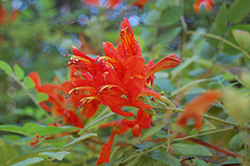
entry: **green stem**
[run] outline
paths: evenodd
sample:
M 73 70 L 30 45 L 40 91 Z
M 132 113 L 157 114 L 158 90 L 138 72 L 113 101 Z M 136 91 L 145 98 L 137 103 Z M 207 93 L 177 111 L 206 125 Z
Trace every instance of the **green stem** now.
M 203 133 L 193 135 L 181 138 L 179 138 L 169 141 L 167 141 L 157 146 L 146 151 L 144 151 L 140 153 L 134 154 L 136 155 L 131 156 L 119 163 L 120 164 L 124 163 L 135 157 L 137 157 L 137 156 L 145 154 L 157 149 L 165 145 L 171 143 L 169 142 L 174 142 L 184 140 L 191 138 L 194 138 L 195 137 L 207 135 L 219 132 L 227 131 L 230 130 L 235 129 L 235 127 L 231 127 L 229 128 L 228 128 L 216 130 L 211 131 Z
M 204 33 L 193 31 L 187 31 L 186 33 L 187 35 L 194 34 L 195 34 L 208 37 L 219 40 L 227 44 L 240 51 L 250 59 L 250 55 L 246 52 L 248 51 L 246 51 L 237 45 L 224 38 L 220 36 L 208 33 Z
M 11 75 L 10 74 L 11 77 L 15 79 L 15 80 L 21 87 L 24 91 L 31 99 L 34 103 L 39 109 L 39 110 L 45 114 L 47 116 L 45 117 L 51 118 L 50 114 L 42 108 L 38 102 L 34 97 L 22 83 L 22 82 L 19 81 L 15 76 Z

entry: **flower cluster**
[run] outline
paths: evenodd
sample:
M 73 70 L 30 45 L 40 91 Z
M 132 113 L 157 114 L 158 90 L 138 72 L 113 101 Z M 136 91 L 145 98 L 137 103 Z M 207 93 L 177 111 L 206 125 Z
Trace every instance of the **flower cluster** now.
M 194 10 L 198 13 L 200 12 L 200 9 L 203 5 L 207 11 L 210 11 L 212 6 L 214 6 L 214 4 L 213 0 L 196 0 L 196 1 L 193 5 Z
M 148 88 L 147 84 L 153 84 L 154 74 L 159 71 L 172 68 L 178 65 L 181 61 L 175 53 L 167 56 L 155 64 L 152 60 L 145 64 L 144 65 L 145 60 L 142 56 L 141 50 L 138 43 L 135 39 L 131 26 L 128 19 L 124 18 L 120 32 L 121 42 L 116 49 L 111 43 L 107 42 L 103 43 L 103 45 L 105 56 L 101 57 L 92 58 L 86 55 L 73 46 L 72 49 L 74 55 L 71 57 L 67 66 L 72 66 L 79 71 L 80 77 L 70 80 L 74 86 L 69 92 L 68 95 L 73 96 L 85 95 L 79 102 L 80 106 L 86 107 L 90 104 L 94 105 L 101 104 L 109 107 L 111 111 L 124 117 L 131 117 L 135 114 L 132 112 L 127 112 L 122 109 L 125 106 L 131 106 L 139 109 L 135 120 L 124 120 L 113 122 L 106 126 L 107 128 L 111 125 L 117 125 L 117 129 L 113 130 L 111 137 L 108 143 L 104 144 L 99 160 L 96 162 L 99 164 L 109 161 L 109 156 L 112 143 L 115 134 L 121 134 L 125 132 L 130 128 L 135 137 L 139 137 L 142 130 L 151 126 L 151 116 L 142 109 L 151 109 L 151 106 L 140 100 L 140 97 L 147 95 L 160 99 L 161 95 L 151 89 Z M 93 108 L 92 112 L 97 112 Z

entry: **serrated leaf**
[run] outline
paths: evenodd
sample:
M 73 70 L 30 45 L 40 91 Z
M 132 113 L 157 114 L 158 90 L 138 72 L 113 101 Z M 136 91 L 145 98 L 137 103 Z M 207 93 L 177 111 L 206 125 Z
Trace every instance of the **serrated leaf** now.
M 249 32 L 242 30 L 238 30 L 236 29 L 232 31 L 234 38 L 237 42 L 242 48 L 248 48 L 250 45 L 250 36 Z
M 91 129 L 92 128 L 96 126 L 94 125 L 97 125 L 101 122 L 105 120 L 107 118 L 115 114 L 116 113 L 111 112 L 107 114 L 96 120 L 92 123 L 85 127 L 77 133 L 79 134 L 77 135 L 80 135 L 84 133 L 87 129 Z
M 14 71 L 15 75 L 19 81 L 20 80 L 23 79 L 24 75 L 24 72 L 21 67 L 17 64 L 15 64 L 13 68 L 14 68 Z
M 163 121 L 159 121 L 157 124 L 144 133 L 142 138 L 140 139 L 143 140 L 150 136 L 156 134 L 154 133 L 160 132 L 158 131 L 162 129 L 161 128 L 165 125 L 161 122 Z
M 7 162 L 17 156 L 18 156 L 18 152 L 11 146 L 6 142 L 0 138 L 0 165 L 3 166 L 8 166 Z
M 97 136 L 97 134 L 95 133 L 87 133 L 89 134 L 85 134 L 77 138 L 71 142 L 64 146 L 64 148 L 66 148 L 75 144 L 88 138 L 95 136 Z
M 244 19 L 248 14 L 250 11 L 250 1 L 248 0 L 238 0 L 236 1 L 229 7 L 228 12 L 228 18 L 230 22 L 234 23 L 238 23 Z
M 38 102 L 42 102 L 48 100 L 49 96 L 45 93 L 40 93 L 39 91 L 36 95 L 36 97 L 38 101 Z
M 157 19 L 159 15 L 159 12 L 155 10 L 150 11 L 146 16 L 145 19 L 145 21 L 144 21 L 146 25 L 152 26 L 155 25 Z
M 5 131 L 21 134 L 26 135 L 25 132 L 22 127 L 20 127 L 13 125 L 0 125 L 0 131 Z
M 44 157 L 49 157 L 53 159 L 56 159 L 60 161 L 67 155 L 71 154 L 71 152 L 62 151 L 60 152 L 45 152 L 39 153 L 39 156 Z
M 200 145 L 187 144 L 179 143 L 175 143 L 171 145 L 174 150 L 176 155 L 183 156 L 212 156 L 212 154 L 207 148 Z
M 174 7 L 168 8 L 162 12 L 161 17 L 159 21 L 160 25 L 163 26 L 168 26 L 172 25 L 181 19 L 180 18 L 180 17 L 183 13 L 183 7 L 181 6 L 176 6 Z
M 28 166 L 29 165 L 38 163 L 44 160 L 44 158 L 40 157 L 35 157 L 33 158 L 29 158 L 25 160 L 11 165 L 12 166 Z
M 13 71 L 9 64 L 1 60 L 0 61 L 0 69 L 4 70 L 6 74 L 7 73 L 8 75 L 12 75 Z
M 244 143 L 244 139 L 243 134 L 244 133 L 240 132 L 236 134 L 230 139 L 229 144 L 229 148 L 233 150 L 238 150 L 242 147 Z
M 224 33 L 227 29 L 227 10 L 225 2 L 221 5 L 221 6 L 219 10 L 215 21 L 216 23 L 216 27 L 219 32 Z
M 28 76 L 24 77 L 24 81 L 23 79 L 24 84 L 27 89 L 31 89 L 35 87 L 35 86 L 34 82 L 29 78 L 31 77 L 26 77 Z

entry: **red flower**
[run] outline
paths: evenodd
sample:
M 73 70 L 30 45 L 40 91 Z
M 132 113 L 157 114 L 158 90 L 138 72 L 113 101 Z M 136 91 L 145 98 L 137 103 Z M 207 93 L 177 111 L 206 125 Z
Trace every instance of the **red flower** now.
M 196 1 L 193 5 L 194 10 L 198 13 L 200 12 L 200 7 L 203 6 L 204 6 L 207 11 L 210 11 L 212 6 L 214 6 L 214 4 L 213 0 L 196 0 Z
M 110 137 L 109 141 L 106 143 L 105 142 L 101 150 L 100 156 L 97 161 L 97 165 L 99 165 L 103 163 L 109 162 L 110 155 L 113 142 L 114 137 L 116 132 L 116 129 L 113 129 L 113 130 Z
M 147 113 L 140 109 L 139 109 L 137 113 L 136 119 L 134 120 L 125 120 L 125 123 L 130 127 L 133 134 L 136 138 L 140 136 L 142 129 L 146 129 L 150 128 L 151 124 L 151 116 L 147 114 Z
M 193 99 L 187 104 L 186 105 L 184 109 L 186 110 L 186 111 L 182 113 L 182 115 L 178 118 L 177 123 L 178 124 L 184 126 L 185 126 L 188 120 L 193 118 L 195 121 L 195 128 L 200 128 L 202 125 L 202 113 L 206 111 L 210 105 L 221 97 L 221 93 L 217 91 L 208 91 L 201 94 Z
M 14 10 L 9 14 L 11 15 L 7 15 L 7 13 L 2 5 L 0 3 L 0 25 L 2 25 L 6 22 L 13 21 L 16 19 L 19 14 L 19 12 Z
M 99 126 L 99 129 L 109 127 L 113 127 L 117 128 L 116 134 L 119 135 L 124 134 L 129 128 L 125 122 L 125 120 L 116 120 L 118 121 L 114 121 L 108 122 Z

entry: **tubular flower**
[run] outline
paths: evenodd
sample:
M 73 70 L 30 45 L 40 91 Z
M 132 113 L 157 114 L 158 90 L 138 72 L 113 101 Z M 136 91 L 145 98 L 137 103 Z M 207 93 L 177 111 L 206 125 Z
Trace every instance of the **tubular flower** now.
M 207 11 L 210 11 L 212 6 L 214 6 L 214 4 L 213 0 L 196 0 L 196 1 L 193 5 L 194 10 L 198 13 L 200 12 L 200 7 L 203 6 L 204 6 Z
M 214 90 L 212 91 L 208 91 L 201 94 L 190 101 L 184 108 L 186 111 L 182 113 L 182 115 L 178 118 L 177 123 L 178 124 L 184 126 L 185 126 L 188 120 L 193 118 L 195 121 L 195 128 L 200 128 L 202 125 L 202 113 L 206 111 L 211 104 L 212 104 L 221 97 L 221 92 L 219 92 Z
M 105 142 L 101 150 L 100 156 L 97 161 L 97 165 L 99 165 L 103 163 L 109 162 L 110 155 L 113 142 L 116 131 L 116 129 L 113 129 L 113 130 L 110 137 L 109 141 L 106 143 Z
M 138 43 L 135 38 L 130 24 L 128 19 L 124 18 L 120 32 L 121 42 L 116 49 L 111 43 L 107 42 L 103 43 L 104 52 L 105 56 L 101 57 L 91 58 L 86 55 L 74 47 L 72 47 L 73 53 L 74 54 L 71 58 L 67 66 L 71 66 L 82 73 L 79 74 L 83 77 L 72 80 L 74 87 L 68 94 L 79 94 L 77 95 L 86 94 L 89 96 L 83 97 L 80 101 L 80 105 L 84 106 L 90 104 L 92 102 L 99 102 L 104 105 L 110 107 L 111 111 L 122 116 L 129 117 L 133 116 L 133 113 L 124 111 L 121 109 L 125 106 L 132 106 L 141 109 L 151 109 L 151 107 L 137 98 L 143 95 L 150 95 L 154 97 L 159 98 L 160 95 L 156 92 L 146 87 L 147 83 L 153 84 L 153 75 L 158 71 L 175 67 L 181 62 L 177 55 L 172 54 L 164 58 L 156 64 L 151 60 L 148 64 L 144 65 L 144 59 L 142 56 L 141 50 Z
M 136 119 L 134 120 L 125 120 L 125 124 L 130 127 L 133 134 L 136 138 L 140 136 L 142 129 L 146 129 L 150 128 L 151 124 L 151 116 L 142 110 L 140 108 L 137 113 Z

